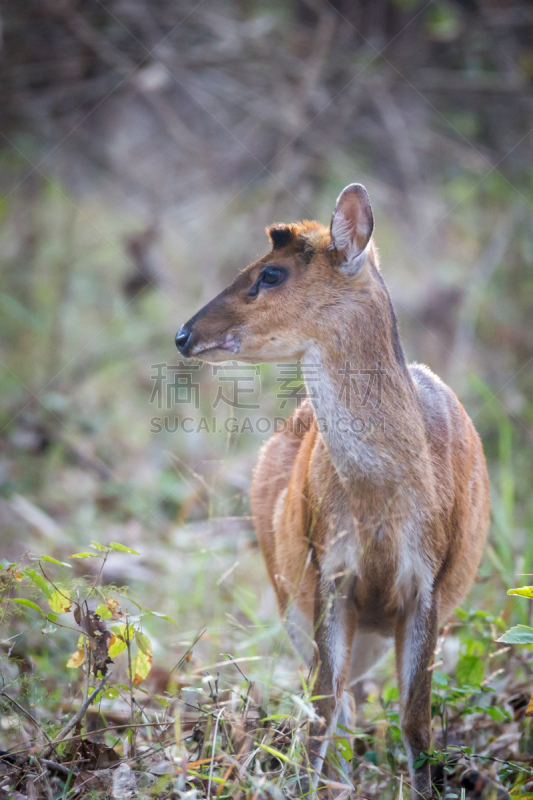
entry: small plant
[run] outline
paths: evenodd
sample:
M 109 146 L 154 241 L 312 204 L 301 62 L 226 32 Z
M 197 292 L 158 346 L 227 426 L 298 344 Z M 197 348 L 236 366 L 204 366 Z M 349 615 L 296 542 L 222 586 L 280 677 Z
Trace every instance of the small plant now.
M 533 644 L 533 628 L 526 625 L 520 624 L 513 627 L 503 634 L 498 640 L 504 643 L 511 644 L 521 644 L 528 645 Z M 533 599 L 533 589 L 532 585 L 508 590 L 508 595 L 515 595 Z
M 533 627 L 522 624 L 518 624 L 507 631 L 497 640 L 507 644 L 529 645 L 533 645 Z M 508 595 L 515 595 L 533 599 L 533 586 L 525 586 L 508 590 Z M 526 714 L 533 714 L 533 692 L 526 711 Z
M 149 638 L 143 630 L 143 620 L 148 616 L 156 616 L 176 624 L 170 617 L 143 607 L 114 587 L 102 587 L 100 581 L 103 569 L 111 551 L 140 555 L 137 551 L 113 541 L 107 547 L 93 540 L 91 546 L 95 552 L 88 551 L 73 554 L 68 558 L 75 559 L 97 558 L 101 562 L 97 575 L 92 583 L 81 581 L 57 581 L 50 577 L 48 563 L 71 568 L 70 564 L 44 554 L 36 559 L 36 567 L 25 567 L 4 561 L 1 565 L 4 577 L 1 599 L 38 612 L 48 624 L 42 629 L 43 633 L 51 634 L 59 627 L 78 632 L 77 649 L 68 660 L 66 666 L 73 669 L 85 666 L 86 675 L 92 674 L 94 678 L 107 676 L 108 665 L 126 649 L 128 656 L 128 675 L 133 685 L 138 686 L 145 680 L 151 670 L 153 655 Z M 125 600 L 137 607 L 139 613 L 133 615 L 128 611 L 123 611 L 121 603 Z M 49 607 L 44 609 L 33 599 L 21 595 L 25 591 Z M 76 629 L 64 616 L 72 611 Z M 12 596 L 13 592 L 18 590 L 20 597 Z M 133 645 L 137 650 L 133 656 Z
M 71 633 L 77 646 L 64 665 L 69 670 L 77 670 L 83 673 L 83 693 L 80 708 L 59 731 L 43 727 L 46 743 L 42 753 L 43 757 L 49 757 L 76 727 L 78 734 L 88 707 L 105 699 L 127 698 L 130 708 L 129 753 L 135 753 L 135 728 L 137 719 L 142 716 L 142 709 L 133 694 L 149 675 L 153 661 L 153 647 L 144 625 L 147 616 L 156 616 L 176 624 L 169 616 L 144 608 L 118 588 L 101 586 L 101 575 L 111 551 L 137 555 L 139 552 L 113 541 L 107 546 L 92 540 L 91 551 L 73 553 L 68 559 L 100 559 L 99 567 L 95 578 L 91 582 L 84 579 L 58 580 L 51 572 L 58 566 L 71 569 L 71 564 L 46 555 L 31 559 L 32 566 L 24 566 L 27 556 L 18 563 L 2 562 L 0 572 L 0 606 L 2 622 L 15 607 L 28 612 L 37 612 L 42 618 L 41 633 L 47 637 L 52 636 L 60 629 Z M 113 673 L 109 666 L 124 652 L 126 682 L 111 682 Z M 4 682 L 0 696 L 10 704 L 20 709 L 19 705 L 10 694 Z M 155 694 L 155 699 L 164 705 L 168 705 L 166 698 Z M 69 681 L 67 673 L 65 683 Z M 130 610 L 133 605 L 135 613 Z

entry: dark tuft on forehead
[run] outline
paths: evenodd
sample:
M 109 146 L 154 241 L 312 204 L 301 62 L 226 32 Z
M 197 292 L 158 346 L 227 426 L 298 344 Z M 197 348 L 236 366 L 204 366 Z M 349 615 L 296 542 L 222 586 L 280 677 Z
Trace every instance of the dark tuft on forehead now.
M 272 243 L 273 249 L 279 249 L 288 245 L 293 240 L 293 232 L 291 228 L 287 226 L 278 226 L 276 225 L 266 229 Z
M 297 223 L 287 224 L 276 224 L 267 228 L 267 233 L 271 240 L 274 250 L 288 247 L 293 254 L 298 256 L 307 266 L 319 251 L 327 249 L 331 240 L 329 229 L 319 223 L 307 220 L 303 220 Z

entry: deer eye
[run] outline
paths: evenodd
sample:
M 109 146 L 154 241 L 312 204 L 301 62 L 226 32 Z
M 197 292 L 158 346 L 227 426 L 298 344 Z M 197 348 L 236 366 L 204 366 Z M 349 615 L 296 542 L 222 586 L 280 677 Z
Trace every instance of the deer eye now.
M 261 284 L 270 287 L 276 286 L 281 284 L 287 275 L 287 271 L 285 269 L 278 267 L 266 267 L 263 272 L 261 276 Z

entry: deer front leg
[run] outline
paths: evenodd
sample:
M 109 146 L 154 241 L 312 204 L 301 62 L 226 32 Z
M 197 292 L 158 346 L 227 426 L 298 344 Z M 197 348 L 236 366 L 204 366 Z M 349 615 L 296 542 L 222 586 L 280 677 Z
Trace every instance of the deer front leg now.
M 432 663 L 437 640 L 437 611 L 434 597 L 423 598 L 419 596 L 414 607 L 401 617 L 396 627 L 396 655 L 401 711 L 401 725 L 404 743 L 407 751 L 412 789 L 412 800 L 426 800 L 433 796 L 431 785 L 429 763 L 416 768 L 413 766 L 421 752 L 429 751 L 431 739 L 431 687 L 432 673 L 429 669 Z
M 315 602 L 315 661 L 316 679 L 312 693 L 319 698 L 313 704 L 316 716 L 310 723 L 309 737 L 307 745 L 313 786 L 317 786 L 328 745 L 336 731 L 339 716 L 343 717 L 343 694 L 346 682 L 353 638 L 355 631 L 355 609 L 349 598 L 347 587 L 340 588 L 330 583 L 317 586 Z

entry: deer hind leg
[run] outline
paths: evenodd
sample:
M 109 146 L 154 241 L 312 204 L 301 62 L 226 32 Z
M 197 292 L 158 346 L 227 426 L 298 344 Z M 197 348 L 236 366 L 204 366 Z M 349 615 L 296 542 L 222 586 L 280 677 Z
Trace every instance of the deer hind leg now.
M 426 763 L 415 769 L 414 764 L 420 753 L 429 750 L 431 739 L 431 687 L 432 673 L 430 669 L 437 641 L 437 612 L 435 599 L 419 597 L 414 609 L 402 616 L 397 625 L 396 632 L 396 653 L 401 711 L 401 725 L 404 743 L 407 751 L 411 781 L 413 800 L 427 800 L 433 796 L 431 786 L 429 765 Z
M 326 585 L 317 586 L 315 601 L 315 657 L 316 679 L 313 691 L 318 698 L 314 703 L 315 717 L 310 724 L 308 750 L 312 783 L 316 787 L 321 773 L 328 745 L 336 732 L 340 719 L 346 721 L 347 708 L 343 706 L 344 694 L 356 621 L 355 608 L 349 599 L 350 593 L 346 587 L 340 589 L 331 582 Z M 339 731 L 345 738 L 345 732 Z

